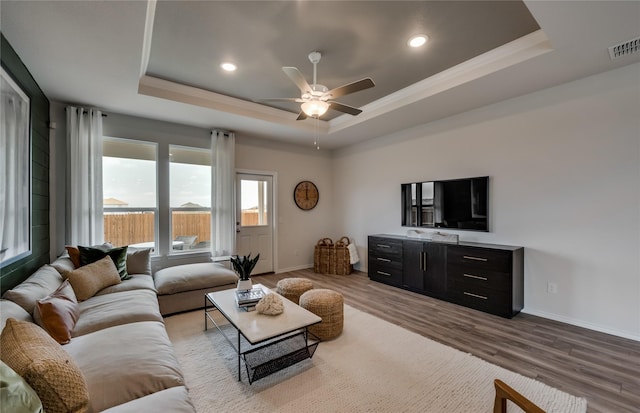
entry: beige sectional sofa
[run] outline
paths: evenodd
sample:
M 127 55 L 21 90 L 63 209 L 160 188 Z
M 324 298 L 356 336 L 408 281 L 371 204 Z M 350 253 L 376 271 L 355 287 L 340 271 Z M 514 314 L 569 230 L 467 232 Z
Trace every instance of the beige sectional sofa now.
M 75 268 L 68 257 L 60 257 L 53 264 L 43 266 L 24 282 L 5 293 L 0 303 L 0 313 L 3 345 L 0 355 L 3 361 L 29 382 L 36 383 L 35 389 L 48 412 L 47 403 L 63 403 L 61 410 L 116 413 L 152 411 L 181 412 L 195 412 L 184 383 L 184 378 L 165 329 L 152 276 L 148 274 L 130 274 L 130 278 L 99 291 L 88 299 L 77 303 L 77 317 L 68 344 L 60 344 L 33 320 L 36 302 L 54 294 L 65 282 L 60 274 Z M 75 367 L 81 372 L 79 379 L 85 383 L 72 384 L 73 380 L 66 378 Z M 58 377 L 50 377 L 56 368 L 61 368 L 66 372 Z
M 181 265 L 161 269 L 154 273 L 154 281 L 157 292 L 160 311 L 163 316 L 180 312 L 188 311 L 204 307 L 204 295 L 209 292 L 233 288 L 237 285 L 238 277 L 235 272 L 225 267 L 219 263 L 210 262 Z

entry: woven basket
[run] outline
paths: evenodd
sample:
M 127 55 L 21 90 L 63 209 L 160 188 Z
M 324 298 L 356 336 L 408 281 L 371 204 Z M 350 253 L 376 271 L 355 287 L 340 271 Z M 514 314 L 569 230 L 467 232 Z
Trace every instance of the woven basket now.
M 347 248 L 350 243 L 349 237 L 344 236 L 335 243 L 334 248 L 334 255 L 330 268 L 330 273 L 340 275 L 348 275 L 352 273 L 353 267 L 350 261 L 350 256 L 348 248 Z
M 331 265 L 332 258 L 334 253 L 333 249 L 333 241 L 329 238 L 324 238 L 318 241 L 315 247 L 314 254 L 314 272 L 319 273 L 326 274 L 330 273 Z

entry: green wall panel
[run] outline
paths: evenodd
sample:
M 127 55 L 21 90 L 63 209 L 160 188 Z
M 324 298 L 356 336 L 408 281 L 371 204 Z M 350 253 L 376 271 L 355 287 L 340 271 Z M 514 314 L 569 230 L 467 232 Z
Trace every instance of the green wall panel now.
M 32 146 L 32 254 L 1 269 L 0 270 L 0 288 L 3 293 L 25 279 L 41 266 L 49 262 L 50 237 L 49 232 L 49 125 L 50 103 L 19 57 L 3 35 L 1 35 L 1 48 L 0 53 L 2 66 L 18 83 L 29 96 L 31 101 L 32 128 L 31 132 Z

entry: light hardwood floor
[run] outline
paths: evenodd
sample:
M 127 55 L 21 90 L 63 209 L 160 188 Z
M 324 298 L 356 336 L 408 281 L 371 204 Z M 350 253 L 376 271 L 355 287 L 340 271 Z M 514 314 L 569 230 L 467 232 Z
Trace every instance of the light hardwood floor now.
M 477 356 L 487 361 L 532 378 L 574 395 L 584 397 L 588 400 L 588 412 L 617 413 L 640 412 L 640 342 L 633 341 L 522 313 L 512 319 L 506 319 L 389 286 L 369 280 L 367 273 L 355 272 L 347 276 L 316 274 L 310 269 L 278 274 L 257 275 L 252 277 L 254 282 L 274 288 L 278 280 L 290 277 L 304 277 L 312 280 L 316 288 L 329 288 L 342 293 L 346 304 L 403 327 L 426 337 Z

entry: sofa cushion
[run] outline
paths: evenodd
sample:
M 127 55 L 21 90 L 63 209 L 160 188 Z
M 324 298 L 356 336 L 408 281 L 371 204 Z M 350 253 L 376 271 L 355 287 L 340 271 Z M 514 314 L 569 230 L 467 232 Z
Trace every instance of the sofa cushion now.
M 125 291 L 144 289 L 152 291 L 155 293 L 156 291 L 152 276 L 148 275 L 140 274 L 135 274 L 130 276 L 131 277 L 119 283 L 100 290 L 96 295 L 101 295 L 108 294 Z
M 127 270 L 128 274 L 144 274 L 151 275 L 150 256 L 152 249 L 150 248 L 146 248 L 142 249 L 128 249 L 126 261 Z
M 79 301 L 83 301 L 93 296 L 99 291 L 106 287 L 120 283 L 121 279 L 115 266 L 110 257 L 107 256 L 99 260 L 90 264 L 81 267 L 65 274 L 71 285 Z
M 152 412 L 191 413 L 197 412 L 191 401 L 186 387 L 180 386 L 160 391 L 128 402 L 103 411 L 103 413 L 129 413 Z
M 3 298 L 10 300 L 16 303 L 26 310 L 29 314 L 33 314 L 36 301 L 47 296 L 56 290 L 63 282 L 62 276 L 52 267 L 45 264 L 27 279 L 12 289 L 5 292 Z
M 89 404 L 89 395 L 83 375 L 71 356 L 40 327 L 30 322 L 8 319 L 5 327 L 0 335 L 1 359 L 18 374 L 23 377 L 36 392 L 42 402 L 45 412 L 85 412 Z
M 50 295 L 37 301 L 34 311 L 33 317 L 36 323 L 47 331 L 54 340 L 61 344 L 65 344 L 70 341 L 72 332 L 79 316 L 79 308 L 75 294 L 68 280 L 65 280 L 61 286 L 54 292 Z
M 8 366 L 4 362 L 0 361 L 0 405 L 4 411 L 8 412 L 25 413 L 43 413 L 43 408 L 42 403 L 33 388 L 19 375 Z
M 156 294 L 150 290 L 134 290 L 102 295 L 97 295 L 79 304 L 80 310 L 80 315 L 72 335 L 76 337 L 113 326 L 143 321 L 163 321 L 162 317 L 159 311 Z
M 128 274 L 126 265 L 127 259 L 127 247 L 128 246 L 104 249 L 106 248 L 101 248 L 78 246 L 80 253 L 80 264 L 83 266 L 90 264 L 108 256 L 113 260 L 120 277 L 123 280 L 128 278 Z
M 226 268 L 222 265 L 217 263 L 195 263 L 165 268 L 156 272 L 154 276 L 155 283 L 158 295 L 174 294 L 181 292 L 201 289 L 236 283 L 238 278 L 234 271 Z
M 184 380 L 163 323 L 159 321 L 149 321 L 121 325 L 108 328 L 75 338 L 68 344 L 63 347 L 73 358 L 83 373 L 88 387 L 91 410 L 98 412 L 165 389 L 184 385 Z M 145 408 L 144 411 L 154 411 Z
M 31 315 L 23 308 L 14 302 L 9 300 L 4 299 L 0 299 L 0 331 L 5 328 L 6 321 L 10 318 L 14 318 L 18 320 L 33 322 L 34 321 Z

